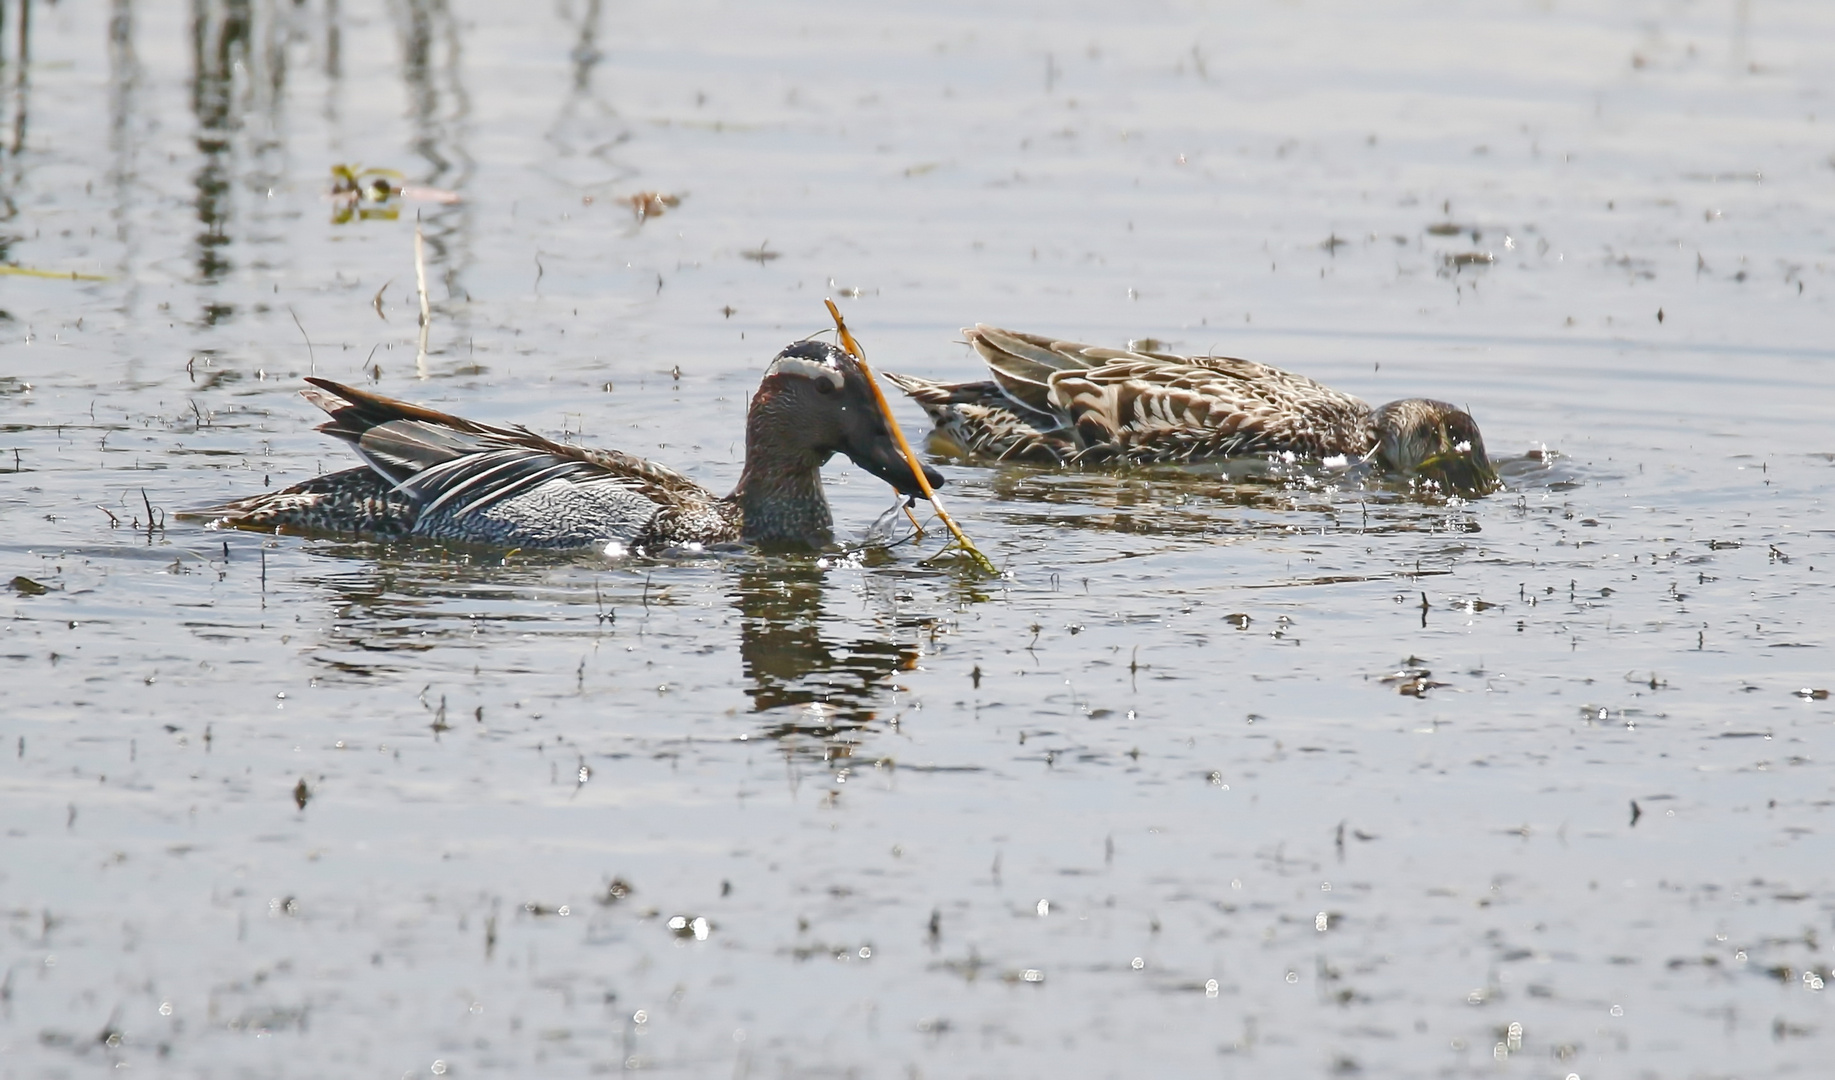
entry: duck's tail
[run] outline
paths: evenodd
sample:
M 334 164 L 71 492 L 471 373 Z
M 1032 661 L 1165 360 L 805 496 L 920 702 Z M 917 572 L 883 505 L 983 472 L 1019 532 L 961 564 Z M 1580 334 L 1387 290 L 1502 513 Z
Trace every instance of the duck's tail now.
M 947 406 L 983 400 L 988 392 L 999 393 L 994 384 L 987 381 L 964 383 L 945 383 L 893 372 L 879 372 L 882 376 L 919 404 L 934 418 L 941 418 Z

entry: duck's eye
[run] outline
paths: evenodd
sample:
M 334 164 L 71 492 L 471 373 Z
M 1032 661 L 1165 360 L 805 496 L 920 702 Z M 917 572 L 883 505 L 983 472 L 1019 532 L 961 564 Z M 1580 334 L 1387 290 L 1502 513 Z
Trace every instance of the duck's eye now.
M 835 392 L 836 388 L 832 381 L 825 379 L 813 380 L 818 393 L 825 395 L 831 395 Z

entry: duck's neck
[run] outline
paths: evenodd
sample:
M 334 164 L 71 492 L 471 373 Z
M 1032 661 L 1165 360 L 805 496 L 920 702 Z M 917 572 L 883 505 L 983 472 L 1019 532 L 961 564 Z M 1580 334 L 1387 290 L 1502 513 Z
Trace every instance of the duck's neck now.
M 821 483 L 820 468 L 829 456 L 798 447 L 796 438 L 781 428 L 786 419 L 756 407 L 748 418 L 745 466 L 737 486 L 730 497 L 742 510 L 742 539 L 754 544 L 824 546 L 833 540 L 832 517 Z

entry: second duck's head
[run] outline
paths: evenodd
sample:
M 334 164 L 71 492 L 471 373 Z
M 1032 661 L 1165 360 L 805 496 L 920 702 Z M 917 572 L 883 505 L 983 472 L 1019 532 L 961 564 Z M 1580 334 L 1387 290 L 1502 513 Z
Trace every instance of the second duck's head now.
M 753 399 L 748 418 L 748 460 L 759 454 L 803 458 L 817 468 L 837 451 L 908 497 L 923 494 L 884 418 L 862 368 L 842 349 L 824 341 L 800 341 L 784 349 L 771 362 Z M 941 474 L 925 465 L 925 477 L 934 489 L 945 482 Z
M 1487 456 L 1481 433 L 1471 415 L 1447 403 L 1428 399 L 1405 399 L 1380 406 L 1374 417 L 1379 439 L 1378 453 L 1389 467 L 1433 481 L 1449 493 L 1468 497 L 1488 494 L 1502 486 Z

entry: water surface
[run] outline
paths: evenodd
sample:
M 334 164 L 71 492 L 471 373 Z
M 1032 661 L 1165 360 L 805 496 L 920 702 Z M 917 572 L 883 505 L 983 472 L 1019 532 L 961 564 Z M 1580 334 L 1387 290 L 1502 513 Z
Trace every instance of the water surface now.
M 116 4 L 6 6 L 0 262 L 49 274 L 0 276 L 0 674 L 2 678 L 0 1075 L 759 1076 L 1821 1076 L 1829 1069 L 1835 731 L 1830 426 L 1835 17 L 1818 4 L 1208 5 L 733 5 L 206 3 Z M 1509 490 L 1452 505 L 1302 471 L 1265 478 L 944 465 L 956 515 L 1005 572 L 989 581 L 926 562 L 941 539 L 808 560 L 745 556 L 649 563 L 530 559 L 209 532 L 170 513 L 349 465 L 295 391 L 312 371 L 460 413 L 650 455 L 723 490 L 738 478 L 745 400 L 776 349 L 823 326 L 822 297 L 837 296 L 879 366 L 942 378 L 975 374 L 956 328 L 979 320 L 1113 345 L 1140 338 L 1282 364 L 1375 401 L 1426 393 L 1471 408 Z M 333 164 L 390 169 L 461 201 L 403 201 L 346 215 L 327 197 Z M 884 486 L 841 462 L 827 476 L 841 530 L 863 535 L 891 503 Z M 413 225 L 426 232 L 432 349 L 417 360 Z M 628 199 L 648 191 L 681 200 L 643 220 Z

